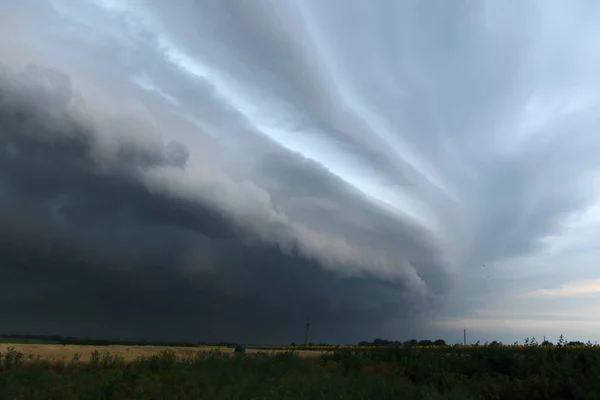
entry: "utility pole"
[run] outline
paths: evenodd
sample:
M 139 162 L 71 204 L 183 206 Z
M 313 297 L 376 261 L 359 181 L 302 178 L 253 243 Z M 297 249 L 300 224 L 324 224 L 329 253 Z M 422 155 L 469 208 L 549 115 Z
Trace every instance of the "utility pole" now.
M 463 332 L 463 344 L 466 345 L 466 329 L 464 329 Z
M 310 340 L 310 320 L 307 320 L 306 325 L 305 341 L 305 345 L 308 346 L 309 346 Z

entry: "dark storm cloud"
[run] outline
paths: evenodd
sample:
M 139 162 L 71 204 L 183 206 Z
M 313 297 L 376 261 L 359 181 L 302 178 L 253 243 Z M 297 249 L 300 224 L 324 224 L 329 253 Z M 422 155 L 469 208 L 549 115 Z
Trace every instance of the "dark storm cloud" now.
M 308 315 L 332 338 L 408 334 L 408 327 L 425 334 L 424 322 L 436 317 L 441 302 L 448 317 L 469 315 L 492 293 L 508 293 L 537 281 L 507 275 L 525 273 L 511 264 L 524 257 L 540 261 L 548 251 L 548 237 L 569 243 L 567 224 L 597 199 L 598 92 L 597 5 L 580 1 L 568 7 L 544 2 L 390 1 L 303 2 L 186 0 L 167 6 L 157 2 L 124 2 L 112 0 L 35 2 L 6 0 L 7 22 L 1 28 L 17 38 L 9 42 L 0 38 L 1 61 L 17 70 L 3 69 L 1 189 L 3 242 L 14 260 L 40 266 L 43 258 L 73 278 L 45 278 L 29 289 L 15 261 L 12 274 L 30 297 L 20 300 L 31 314 L 35 304 L 57 295 L 63 283 L 80 294 L 84 306 L 70 305 L 61 321 L 69 321 L 86 307 L 105 318 L 107 332 L 146 332 L 153 324 L 146 309 L 155 309 L 156 321 L 171 321 L 174 335 L 203 324 L 215 338 L 242 331 L 251 340 L 288 338 Z M 102 300 L 87 278 L 92 282 L 114 282 L 114 300 Z M 493 265 L 500 280 L 481 280 L 483 263 Z M 38 249 L 35 263 L 15 255 L 24 249 Z M 47 317 L 43 326 L 56 326 L 58 320 Z M 194 323 L 182 316 L 199 313 Z M 24 64 L 40 65 L 22 73 Z
M 427 303 L 423 298 L 409 296 L 401 280 L 392 285 L 378 278 L 339 278 L 354 253 L 342 243 L 341 248 L 327 248 L 331 236 L 283 221 L 278 229 L 291 237 L 278 238 L 254 224 L 267 222 L 256 209 L 235 209 L 237 200 L 228 198 L 227 187 L 212 186 L 216 194 L 186 196 L 186 182 L 173 184 L 189 167 L 190 150 L 180 142 L 170 141 L 165 145 L 153 126 L 126 115 L 94 117 L 93 108 L 77 94 L 67 76 L 56 70 L 30 65 L 20 72 L 4 66 L 0 80 L 0 164 L 2 219 L 0 227 L 5 296 L 4 322 L 16 330 L 50 331 L 61 325 L 60 333 L 178 337 L 201 337 L 213 340 L 287 341 L 296 336 L 304 319 L 310 316 L 321 340 L 355 340 L 374 331 L 384 321 L 379 317 L 393 308 L 395 319 L 418 321 L 417 311 Z M 342 202 L 347 191 L 335 178 L 329 178 L 315 165 L 283 161 L 282 154 L 272 153 L 271 159 L 284 175 L 298 182 L 309 177 L 322 181 L 306 195 L 326 195 L 333 200 Z M 331 273 L 323 269 L 323 262 L 336 266 Z M 315 248 L 314 240 L 324 240 L 325 248 Z M 164 182 L 159 179 L 162 170 L 170 172 Z M 81 324 L 94 327 L 94 331 L 81 329 Z M 364 328 L 356 327 L 356 321 L 366 324 Z M 244 196 L 242 183 L 237 194 Z M 299 192 L 289 198 L 303 198 Z

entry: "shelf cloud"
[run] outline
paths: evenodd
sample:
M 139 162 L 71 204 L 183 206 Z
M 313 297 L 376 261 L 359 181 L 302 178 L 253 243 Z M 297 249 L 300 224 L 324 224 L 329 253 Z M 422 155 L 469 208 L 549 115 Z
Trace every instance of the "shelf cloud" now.
M 303 323 L 310 317 L 316 341 L 353 341 L 375 337 L 447 336 L 459 321 L 472 321 L 480 305 L 517 293 L 544 292 L 549 287 L 569 287 L 566 281 L 590 279 L 594 245 L 577 239 L 582 232 L 596 232 L 597 224 L 579 225 L 582 216 L 597 203 L 599 158 L 597 53 L 595 17 L 600 11 L 593 3 L 580 2 L 567 10 L 545 3 L 456 2 L 442 4 L 433 1 L 253 2 L 186 0 L 171 4 L 92 0 L 79 2 L 6 0 L 0 7 L 0 258 L 2 314 L 0 322 L 12 331 L 92 336 L 125 336 L 283 343 L 302 340 Z M 568 272 L 561 263 L 571 255 L 584 253 L 591 257 Z

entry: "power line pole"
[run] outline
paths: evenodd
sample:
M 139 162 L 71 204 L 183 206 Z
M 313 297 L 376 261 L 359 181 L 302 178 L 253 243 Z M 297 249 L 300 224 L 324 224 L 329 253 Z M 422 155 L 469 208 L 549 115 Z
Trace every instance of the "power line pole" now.
M 463 332 L 463 344 L 466 345 L 466 329 L 464 329 Z

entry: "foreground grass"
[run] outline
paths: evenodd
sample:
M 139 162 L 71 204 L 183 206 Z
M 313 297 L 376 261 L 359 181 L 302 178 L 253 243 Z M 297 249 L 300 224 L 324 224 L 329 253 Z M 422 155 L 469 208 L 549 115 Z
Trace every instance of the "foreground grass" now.
M 482 347 L 478 348 L 442 348 L 422 349 L 392 348 L 357 350 L 341 350 L 317 360 L 300 359 L 292 353 L 274 355 L 262 354 L 224 354 L 217 352 L 200 352 L 186 359 L 178 359 L 172 351 L 126 363 L 123 358 L 95 352 L 89 361 L 55 362 L 43 361 L 27 362 L 21 353 L 10 351 L 2 354 L 0 365 L 0 399 L 249 399 L 451 399 L 504 399 L 509 400 L 598 399 L 600 391 L 600 351 L 594 348 L 507 348 Z
M 161 355 L 138 360 L 132 363 L 124 363 L 122 359 L 105 354 L 94 357 L 90 363 L 39 362 L 34 364 L 23 363 L 18 353 L 10 355 L 0 379 L 0 398 L 10 399 L 212 399 L 372 399 L 394 398 L 401 395 L 405 398 L 430 398 L 422 396 L 432 391 L 428 388 L 419 388 L 404 380 L 390 381 L 383 376 L 372 374 L 349 375 L 331 365 L 327 366 L 299 358 L 292 354 L 225 355 L 217 353 L 199 353 L 193 358 L 178 361 L 171 353 L 166 352 Z

